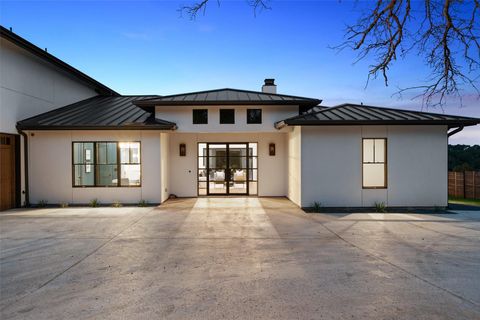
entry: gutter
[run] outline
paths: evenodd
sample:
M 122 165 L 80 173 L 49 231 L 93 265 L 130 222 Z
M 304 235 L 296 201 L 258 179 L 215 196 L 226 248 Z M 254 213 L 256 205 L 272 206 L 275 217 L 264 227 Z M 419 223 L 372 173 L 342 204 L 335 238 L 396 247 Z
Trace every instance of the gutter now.
M 17 128 L 18 132 L 23 136 L 24 140 L 24 179 L 25 187 L 24 191 L 25 197 L 25 207 L 29 207 L 30 206 L 29 199 L 29 190 L 28 161 L 28 136 L 25 132 L 20 129 Z
M 457 128 L 452 131 L 447 133 L 448 138 L 449 137 L 463 130 L 464 128 L 464 126 L 461 126 Z

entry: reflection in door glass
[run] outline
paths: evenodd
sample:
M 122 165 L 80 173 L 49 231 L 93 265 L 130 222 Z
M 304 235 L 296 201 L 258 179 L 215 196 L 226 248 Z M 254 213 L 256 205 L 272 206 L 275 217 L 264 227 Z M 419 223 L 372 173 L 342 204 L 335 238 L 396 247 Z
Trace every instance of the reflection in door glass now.
M 257 143 L 199 143 L 198 146 L 197 178 L 198 182 L 198 195 L 216 195 L 241 194 L 256 195 L 258 179 L 257 177 L 258 147 Z

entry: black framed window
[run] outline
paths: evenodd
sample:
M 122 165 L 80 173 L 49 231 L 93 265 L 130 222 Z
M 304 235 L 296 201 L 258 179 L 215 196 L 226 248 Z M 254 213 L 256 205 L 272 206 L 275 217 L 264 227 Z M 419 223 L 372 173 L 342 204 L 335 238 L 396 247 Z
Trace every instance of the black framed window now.
M 118 166 L 117 155 L 117 142 L 96 142 L 96 157 L 95 168 L 96 172 L 95 177 L 95 186 L 118 186 L 118 171 L 117 164 Z
M 120 185 L 123 186 L 140 186 L 141 182 L 141 175 L 140 152 L 140 142 L 119 142 L 120 162 L 120 176 L 121 174 Z
M 235 110 L 233 109 L 220 109 L 220 124 L 234 124 L 235 122 Z
M 72 142 L 73 187 L 118 187 L 141 186 L 140 142 Z
M 194 109 L 192 114 L 193 120 L 193 124 L 208 124 L 208 109 Z
M 95 163 L 94 159 L 95 155 L 94 143 L 90 142 L 74 142 L 73 145 L 73 186 L 95 186 L 95 170 L 94 165 Z
M 262 122 L 262 109 L 247 109 L 247 124 L 261 124 Z
M 387 188 L 387 138 L 364 138 L 362 142 L 362 164 L 363 188 Z

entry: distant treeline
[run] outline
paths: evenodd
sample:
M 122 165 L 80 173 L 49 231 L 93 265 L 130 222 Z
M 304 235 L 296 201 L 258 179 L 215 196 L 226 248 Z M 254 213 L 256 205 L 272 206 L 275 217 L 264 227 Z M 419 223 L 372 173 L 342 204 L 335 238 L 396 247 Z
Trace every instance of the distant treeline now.
M 471 146 L 467 145 L 449 145 L 448 148 L 449 153 L 448 156 L 448 167 L 449 171 L 480 171 L 480 145 L 475 145 Z

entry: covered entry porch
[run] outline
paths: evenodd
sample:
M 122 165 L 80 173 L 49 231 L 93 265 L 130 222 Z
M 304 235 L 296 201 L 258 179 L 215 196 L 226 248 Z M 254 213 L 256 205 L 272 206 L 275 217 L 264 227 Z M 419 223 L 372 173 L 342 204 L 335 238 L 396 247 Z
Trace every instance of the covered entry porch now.
M 168 187 L 169 193 L 181 197 L 214 196 L 287 196 L 288 180 L 287 138 L 285 133 L 237 133 L 233 134 L 213 133 L 175 133 L 168 134 L 169 145 L 168 170 Z M 271 153 L 269 149 L 273 147 L 275 152 Z

